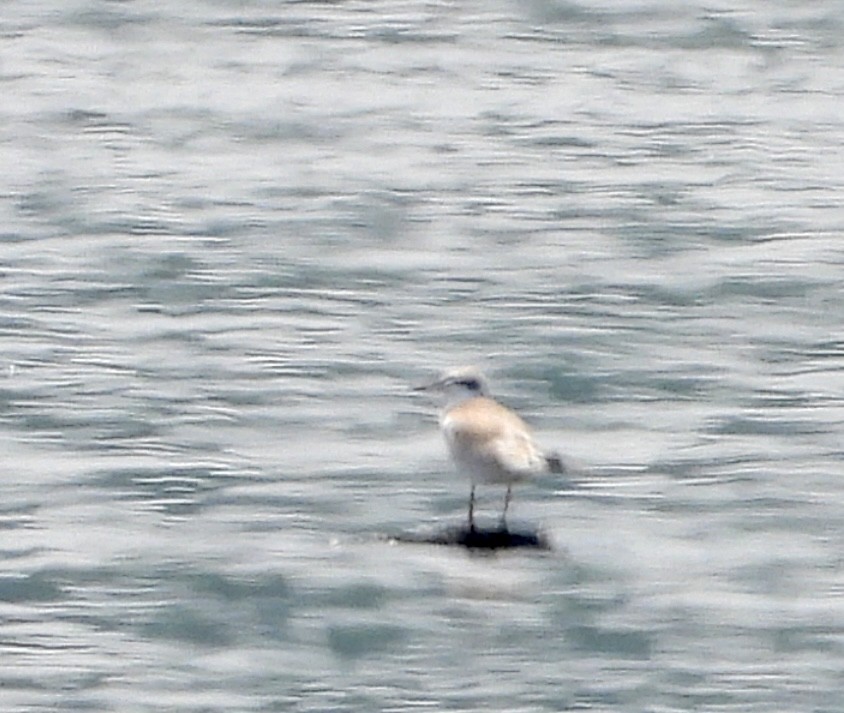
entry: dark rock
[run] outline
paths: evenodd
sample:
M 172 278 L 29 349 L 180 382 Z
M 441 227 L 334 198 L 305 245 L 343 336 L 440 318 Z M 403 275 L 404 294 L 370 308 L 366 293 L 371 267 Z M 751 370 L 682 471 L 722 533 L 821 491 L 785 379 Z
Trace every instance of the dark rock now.
M 439 545 L 444 546 L 460 546 L 473 550 L 496 550 L 518 548 L 530 548 L 542 550 L 552 550 L 551 544 L 544 534 L 537 530 L 512 530 L 505 527 L 489 528 L 461 526 L 457 527 L 452 526 L 434 533 L 407 533 L 389 537 L 391 541 L 399 543 Z

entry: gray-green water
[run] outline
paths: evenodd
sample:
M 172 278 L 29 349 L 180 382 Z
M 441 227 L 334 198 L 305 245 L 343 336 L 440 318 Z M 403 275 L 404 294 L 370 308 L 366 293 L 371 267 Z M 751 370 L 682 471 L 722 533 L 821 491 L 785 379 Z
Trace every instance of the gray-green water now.
M 0 25 L 0 162 L 0 449 L 0 706 L 4 710 L 181 711 L 839 711 L 844 684 L 843 275 L 844 18 L 840 2 L 346 2 L 124 2 L 7 2 Z M 409 388 L 443 368 L 469 362 L 485 368 L 499 397 L 529 418 L 544 445 L 558 449 L 577 467 L 572 482 L 547 477 L 516 492 L 513 521 L 544 526 L 557 551 L 478 557 L 447 549 L 389 545 L 380 535 L 453 525 L 463 517 L 468 484 L 452 471 L 437 432 L 433 407 Z M 500 506 L 500 490 L 481 491 L 486 516 Z

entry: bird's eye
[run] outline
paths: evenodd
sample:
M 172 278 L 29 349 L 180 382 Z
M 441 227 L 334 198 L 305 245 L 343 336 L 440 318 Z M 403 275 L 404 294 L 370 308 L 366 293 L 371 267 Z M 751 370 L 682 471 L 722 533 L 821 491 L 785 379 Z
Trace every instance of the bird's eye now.
M 480 385 L 477 379 L 467 379 L 459 382 L 468 389 L 472 391 L 476 391 L 480 389 Z

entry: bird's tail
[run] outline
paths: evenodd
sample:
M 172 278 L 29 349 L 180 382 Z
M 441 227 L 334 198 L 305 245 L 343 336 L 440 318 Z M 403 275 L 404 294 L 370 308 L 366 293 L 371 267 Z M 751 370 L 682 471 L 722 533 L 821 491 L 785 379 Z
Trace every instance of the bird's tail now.
M 565 466 L 559 455 L 555 453 L 548 454 L 545 454 L 545 459 L 548 471 L 551 473 L 564 474 L 566 470 Z

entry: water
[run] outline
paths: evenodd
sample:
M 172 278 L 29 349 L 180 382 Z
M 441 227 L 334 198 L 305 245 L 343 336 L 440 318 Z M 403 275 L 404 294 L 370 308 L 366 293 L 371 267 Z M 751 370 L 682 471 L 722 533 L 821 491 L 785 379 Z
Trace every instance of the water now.
M 841 3 L 498 2 L 434 3 L 188 2 L 165 9 L 151 2 L 7 2 L 2 22 L 0 297 L 0 436 L 4 464 L 0 498 L 0 701 L 4 710 L 201 711 L 593 710 L 610 711 L 838 711 L 844 666 L 842 425 L 844 421 L 844 343 L 841 339 L 844 155 Z M 452 525 L 463 517 L 468 485 L 450 469 L 430 405 L 409 388 L 442 368 L 469 362 L 484 367 L 500 397 L 532 421 L 540 441 L 569 458 L 572 480 L 546 478 L 516 491 L 512 520 L 545 528 L 557 550 L 481 557 L 447 549 L 391 545 L 382 536 Z M 503 493 L 481 490 L 482 513 L 492 519 Z

